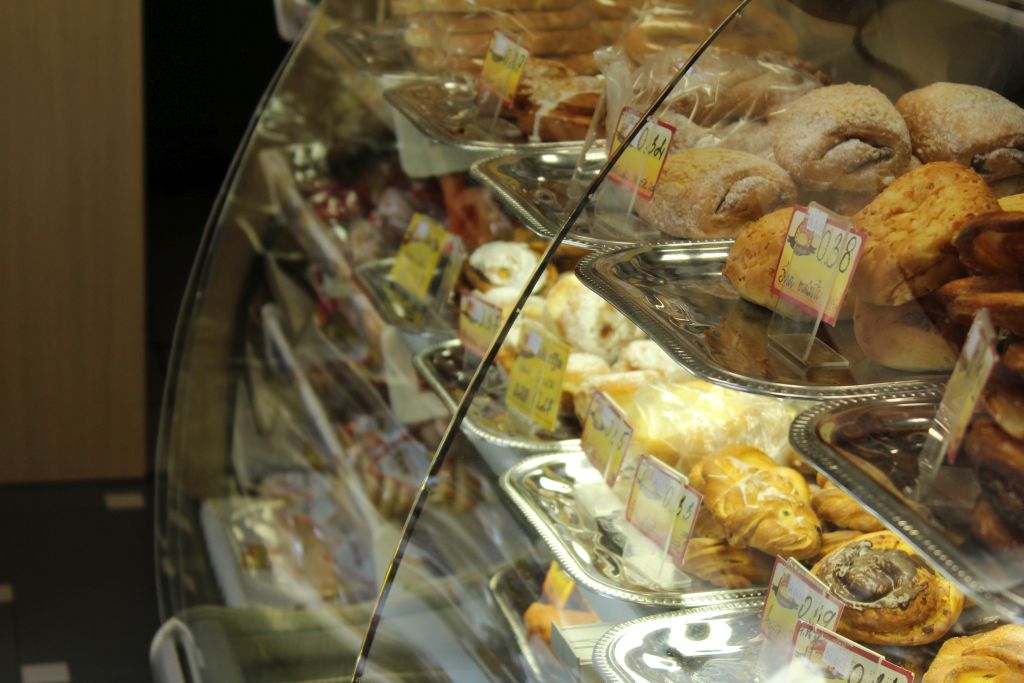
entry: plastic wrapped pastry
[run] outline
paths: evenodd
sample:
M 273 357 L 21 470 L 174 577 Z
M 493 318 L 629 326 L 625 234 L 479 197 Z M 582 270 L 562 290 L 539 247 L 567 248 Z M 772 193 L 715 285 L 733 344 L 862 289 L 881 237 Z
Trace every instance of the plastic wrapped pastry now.
M 843 84 L 813 90 L 791 104 L 773 120 L 775 159 L 802 189 L 814 191 L 840 191 L 876 194 L 908 169 L 911 155 L 910 136 L 902 117 L 885 95 L 873 87 L 853 84 Z
M 952 161 L 971 167 L 996 189 L 998 194 L 1010 194 L 1024 174 L 1024 109 L 991 90 L 973 85 L 939 82 L 904 94 L 895 104 L 908 125 L 915 155 L 925 162 Z M 1005 186 L 1007 193 L 998 191 Z
M 754 448 L 740 445 L 729 447 L 700 461 L 690 473 L 690 484 L 704 495 L 704 506 L 727 530 L 729 544 L 738 548 L 755 548 L 771 555 L 779 555 L 800 560 L 812 558 L 817 554 L 822 542 L 820 522 L 811 508 L 809 491 L 803 476 L 793 469 L 776 464 L 771 458 Z
M 964 596 L 948 581 L 936 572 L 905 543 L 890 531 L 880 531 L 856 538 L 832 552 L 814 566 L 812 571 L 845 606 L 837 631 L 842 635 L 860 642 L 872 644 L 913 646 L 926 644 L 941 639 L 959 618 L 964 606 Z
M 734 237 L 745 224 L 783 206 L 792 204 L 796 197 L 796 189 L 786 172 L 771 162 L 749 153 L 717 148 L 695 148 L 673 154 L 666 160 L 653 198 L 649 201 L 638 201 L 634 208 L 641 217 L 666 234 L 676 237 L 696 239 Z

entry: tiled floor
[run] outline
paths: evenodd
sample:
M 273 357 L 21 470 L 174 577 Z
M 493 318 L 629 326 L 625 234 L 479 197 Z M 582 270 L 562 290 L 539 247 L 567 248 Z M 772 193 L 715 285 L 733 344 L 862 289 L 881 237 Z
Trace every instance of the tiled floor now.
M 0 486 L 0 683 L 138 683 L 151 680 L 148 664 L 148 644 L 158 625 L 154 576 L 151 495 L 149 482 Z

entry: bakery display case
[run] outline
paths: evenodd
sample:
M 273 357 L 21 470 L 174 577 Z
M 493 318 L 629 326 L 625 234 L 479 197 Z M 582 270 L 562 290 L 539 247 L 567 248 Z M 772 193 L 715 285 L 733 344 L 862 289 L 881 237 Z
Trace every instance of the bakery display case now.
M 162 681 L 454 681 L 1007 680 L 1023 675 L 1024 401 L 1020 306 L 1024 209 L 1024 9 L 1007 0 L 591 0 L 391 0 L 371 8 L 326 2 L 297 42 L 261 102 L 211 216 L 181 315 L 158 444 L 157 563 L 164 625 L 154 642 L 153 661 Z

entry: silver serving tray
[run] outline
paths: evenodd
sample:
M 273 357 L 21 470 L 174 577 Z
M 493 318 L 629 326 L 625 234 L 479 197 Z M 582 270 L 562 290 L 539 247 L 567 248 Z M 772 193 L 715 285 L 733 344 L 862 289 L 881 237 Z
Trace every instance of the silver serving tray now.
M 423 303 L 417 302 L 390 281 L 389 273 L 396 257 L 387 257 L 366 262 L 356 268 L 356 275 L 375 308 L 385 322 L 406 332 L 435 337 L 450 337 L 455 334 L 454 312 L 450 312 L 451 317 L 447 317 Z
M 480 160 L 470 168 L 471 175 L 494 192 L 533 233 L 549 241 L 558 234 L 567 216 L 588 184 L 599 172 L 606 158 L 603 146 L 599 146 L 587 152 L 577 174 L 581 148 L 546 151 L 522 152 Z M 591 201 L 565 239 L 565 243 L 589 249 L 603 250 L 665 240 L 665 235 L 636 216 L 624 213 L 596 216 L 595 204 Z
M 765 588 L 737 589 L 721 589 L 694 578 L 691 592 L 678 588 L 666 589 L 630 572 L 622 556 L 624 540 L 619 532 L 614 531 L 607 518 L 592 518 L 576 500 L 575 489 L 578 484 L 590 484 L 602 481 L 602 475 L 591 466 L 581 451 L 542 455 L 525 460 L 509 469 L 500 479 L 501 487 L 549 547 L 563 568 L 579 583 L 603 596 L 648 606 L 687 607 L 718 604 L 726 601 L 764 596 Z
M 380 24 L 371 22 L 359 23 L 329 32 L 325 37 L 334 46 L 349 65 L 356 71 L 373 75 L 407 74 L 416 72 L 416 67 L 412 60 L 403 37 L 404 27 L 401 23 L 394 21 L 386 21 Z
M 487 442 L 506 448 L 530 452 L 549 452 L 559 450 L 578 450 L 580 446 L 579 438 L 557 439 L 545 439 L 540 435 L 523 430 L 518 423 L 506 420 L 507 410 L 504 405 L 504 385 L 499 383 L 498 372 L 492 369 L 487 380 L 475 398 L 462 426 L 468 433 Z M 435 393 L 442 399 L 452 412 L 456 410 L 469 376 L 463 376 L 462 345 L 459 340 L 448 340 L 425 348 L 414 356 L 413 365 Z M 485 407 L 480 404 L 485 400 L 489 403 Z
M 594 650 L 593 665 L 607 683 L 725 683 L 729 681 L 755 681 L 754 670 L 760 643 L 759 632 L 759 618 L 764 598 L 735 601 L 687 609 L 628 621 L 611 628 L 598 642 Z
M 721 273 L 732 242 L 723 240 L 688 244 L 664 243 L 589 255 L 580 262 L 575 271 L 582 281 L 634 322 L 683 367 L 706 380 L 732 388 L 783 397 L 818 399 L 841 397 L 874 397 L 902 390 L 937 388 L 947 375 L 911 373 L 888 369 L 867 359 L 857 345 L 850 320 L 841 322 L 834 328 L 825 327 L 838 350 L 851 362 L 848 370 L 798 370 L 767 345 L 767 331 L 772 312 L 743 300 Z
M 476 91 L 472 85 L 463 82 L 430 80 L 411 81 L 387 90 L 383 96 L 424 135 L 434 142 L 473 152 L 507 152 L 527 150 L 564 150 L 574 146 L 574 141 L 529 142 L 515 124 L 499 117 L 492 131 L 490 127 L 493 117 L 478 111 L 475 105 Z M 578 141 L 575 146 L 582 149 L 583 141 Z
M 978 493 L 976 476 L 963 455 L 959 461 L 964 465 L 952 466 L 943 463 L 924 505 L 914 502 L 910 496 L 916 483 L 918 453 L 931 426 L 941 393 L 925 391 L 872 399 L 850 399 L 824 403 L 799 415 L 791 425 L 790 440 L 795 449 L 812 465 L 857 500 L 972 598 L 1005 618 L 1024 622 L 1024 554 L 995 554 L 969 538 L 969 512 Z M 876 469 L 860 467 L 857 460 L 870 462 Z M 879 484 L 880 479 L 892 488 Z

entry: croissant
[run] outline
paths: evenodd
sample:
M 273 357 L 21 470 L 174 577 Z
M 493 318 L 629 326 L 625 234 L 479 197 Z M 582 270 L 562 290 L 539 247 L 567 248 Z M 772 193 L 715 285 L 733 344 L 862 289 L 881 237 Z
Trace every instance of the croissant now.
M 726 541 L 717 538 L 703 537 L 692 537 L 689 542 L 682 567 L 684 571 L 719 587 L 735 589 L 767 585 L 772 569 L 772 564 L 767 556 L 756 551 L 731 547 Z
M 880 521 L 865 510 L 857 501 L 819 474 L 816 481 L 822 488 L 811 497 L 811 506 L 820 519 L 830 522 L 838 528 L 854 530 L 865 532 L 880 531 L 884 528 Z
M 814 565 L 812 571 L 845 606 L 837 631 L 842 635 L 862 643 L 908 646 L 922 645 L 941 639 L 959 618 L 964 606 L 964 596 L 950 583 L 937 573 L 904 542 L 890 531 L 880 531 L 856 538 L 841 546 Z
M 690 484 L 702 493 L 707 510 L 725 529 L 729 544 L 738 548 L 751 547 L 773 555 L 803 559 L 814 557 L 822 544 L 820 523 L 810 504 L 810 495 L 805 480 L 796 470 L 777 464 L 762 452 L 750 446 L 740 445 L 728 447 L 700 461 L 690 473 Z
M 920 683 L 959 683 L 969 681 L 984 681 L 988 683 L 1024 683 L 1024 626 L 1015 624 L 1002 626 L 986 633 L 949 639 L 943 644 L 930 667 Z
M 811 560 L 810 564 L 816 563 L 834 550 L 854 539 L 863 536 L 864 532 L 848 529 L 841 529 L 822 533 L 822 545 L 818 555 Z

